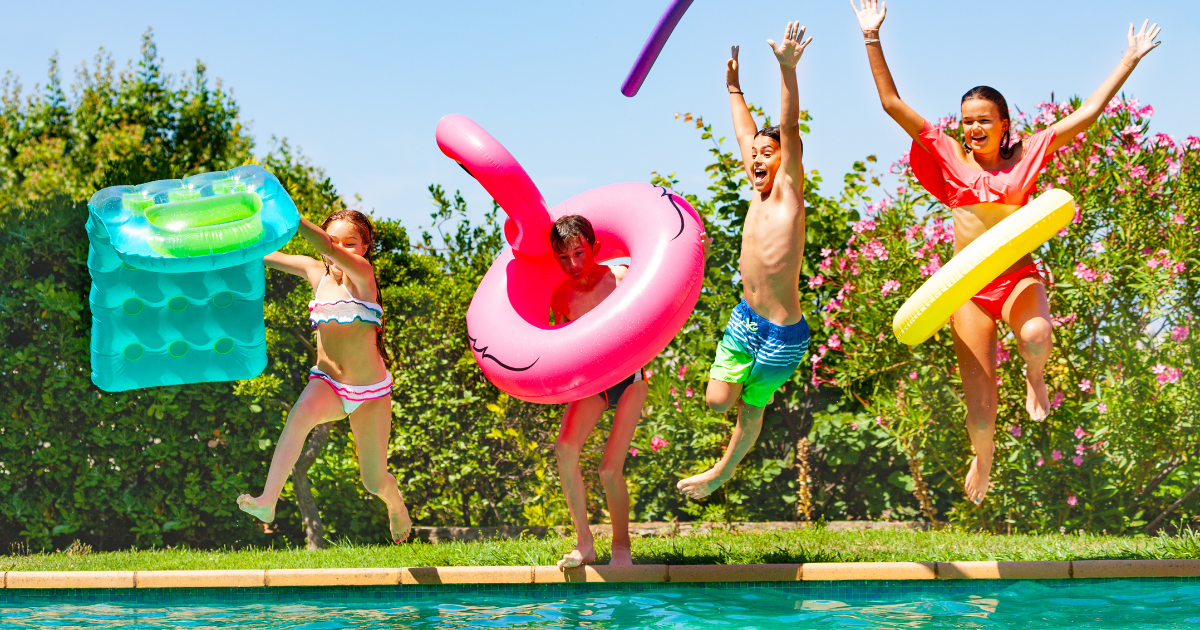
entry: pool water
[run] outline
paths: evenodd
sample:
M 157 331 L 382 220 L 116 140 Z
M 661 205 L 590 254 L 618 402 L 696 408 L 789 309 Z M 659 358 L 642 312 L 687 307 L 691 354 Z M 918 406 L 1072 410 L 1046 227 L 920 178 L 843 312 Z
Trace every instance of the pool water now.
M 1200 627 L 1200 579 L 1139 579 L 1129 580 L 979 581 L 918 583 L 906 582 L 818 582 L 793 584 L 645 585 L 613 585 L 425 586 L 283 589 L 48 591 L 0 591 L 0 628 L 207 628 L 231 629 L 438 628 L 765 628 L 970 628 L 1038 630 L 1055 628 L 1160 629 Z

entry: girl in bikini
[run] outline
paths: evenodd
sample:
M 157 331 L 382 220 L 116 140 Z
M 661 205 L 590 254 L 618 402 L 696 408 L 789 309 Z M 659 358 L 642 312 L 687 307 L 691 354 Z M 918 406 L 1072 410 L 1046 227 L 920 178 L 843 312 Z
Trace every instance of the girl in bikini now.
M 1135 33 L 1131 23 L 1128 34 L 1128 49 L 1115 70 L 1078 110 L 1022 142 L 1011 144 L 1008 104 L 998 91 L 985 86 L 974 88 L 962 97 L 961 112 L 965 142 L 961 144 L 942 133 L 900 99 L 882 51 L 879 31 L 887 9 L 876 0 L 861 0 L 861 9 L 851 0 L 866 43 L 869 61 L 883 108 L 914 139 L 910 160 L 915 176 L 930 193 L 952 210 L 956 253 L 1026 203 L 1039 172 L 1054 153 L 1092 125 L 1141 59 L 1159 43 L 1153 42 L 1161 30 L 1155 25 Z M 997 341 L 996 319 L 1002 319 L 1016 335 L 1019 353 L 1027 362 L 1027 411 L 1034 420 L 1043 420 L 1051 408 L 1043 375 L 1052 347 L 1052 327 L 1044 281 L 1029 255 L 1024 257 L 953 314 L 952 331 L 967 407 L 966 427 L 976 454 L 964 483 L 967 496 L 978 505 L 988 491 L 997 405 L 996 363 Z
M 392 380 L 382 357 L 381 332 L 382 307 L 377 303 L 379 292 L 368 255 L 373 241 L 373 228 L 368 217 L 354 210 L 341 210 L 330 215 L 320 227 L 302 218 L 298 231 L 324 259 L 275 252 L 265 257 L 266 266 L 305 278 L 314 289 L 314 298 L 309 304 L 310 320 L 317 333 L 317 365 L 310 369 L 308 384 L 289 413 L 274 453 L 263 493 L 256 498 L 244 493 L 237 500 L 240 509 L 268 523 L 274 519 L 276 502 L 310 432 L 317 425 L 348 417 L 355 441 L 363 485 L 387 504 L 392 538 L 397 544 L 407 538 L 412 523 L 395 478 L 387 469 L 387 455 L 392 420 L 390 399 Z

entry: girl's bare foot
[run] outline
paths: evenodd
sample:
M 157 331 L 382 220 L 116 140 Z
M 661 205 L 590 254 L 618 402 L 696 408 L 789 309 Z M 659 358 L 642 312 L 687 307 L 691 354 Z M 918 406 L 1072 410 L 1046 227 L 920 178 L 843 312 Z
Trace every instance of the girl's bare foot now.
M 1046 385 L 1044 379 L 1041 375 L 1034 377 L 1026 374 L 1027 386 L 1027 411 L 1033 421 L 1044 421 L 1048 415 L 1051 407 Z
M 261 497 L 252 497 L 247 494 L 242 494 L 237 498 L 237 502 L 240 509 L 266 523 L 270 523 L 274 520 L 275 512 L 275 501 L 269 501 Z
M 405 504 L 401 501 L 399 509 L 395 510 L 389 509 L 389 515 L 391 534 L 394 542 L 398 544 L 406 540 L 410 534 L 411 530 L 411 519 Z
M 583 564 L 589 564 L 596 561 L 596 553 L 592 544 L 585 545 L 581 543 L 576 546 L 570 553 L 564 555 L 563 559 L 558 562 L 557 566 L 562 569 L 577 567 Z
M 631 548 L 628 543 L 621 544 L 614 542 L 612 546 L 612 555 L 609 566 L 631 566 L 633 563 L 631 553 Z
M 726 480 L 722 479 L 716 468 L 714 468 L 699 474 L 682 480 L 678 482 L 677 489 L 686 495 L 694 499 L 698 500 L 708 496 L 723 484 Z
M 967 474 L 965 482 L 965 488 L 968 498 L 978 505 L 984 498 L 990 486 L 990 469 L 992 462 L 992 448 L 987 448 L 988 456 L 984 462 L 983 457 L 977 454 Z

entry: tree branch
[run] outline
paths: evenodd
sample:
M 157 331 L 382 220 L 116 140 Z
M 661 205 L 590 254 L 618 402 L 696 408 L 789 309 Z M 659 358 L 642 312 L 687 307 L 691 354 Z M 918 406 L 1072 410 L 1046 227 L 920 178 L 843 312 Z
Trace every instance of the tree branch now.
M 323 524 L 312 491 L 311 483 L 307 476 L 307 472 L 322 450 L 328 438 L 332 423 L 322 423 L 313 429 L 292 471 L 292 482 L 306 535 L 307 547 L 310 551 L 324 548 L 327 544 L 323 536 Z
M 1186 493 L 1177 500 L 1162 513 L 1144 528 L 1144 532 L 1149 533 L 1153 532 L 1160 523 L 1163 520 L 1172 512 L 1196 493 L 1200 488 L 1200 483 L 1194 486 Z

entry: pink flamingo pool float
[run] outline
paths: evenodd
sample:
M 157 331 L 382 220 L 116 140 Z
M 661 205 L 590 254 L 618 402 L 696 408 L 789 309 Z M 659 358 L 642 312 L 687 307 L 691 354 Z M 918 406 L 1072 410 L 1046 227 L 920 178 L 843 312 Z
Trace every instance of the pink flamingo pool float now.
M 582 399 L 611 387 L 654 359 L 680 331 L 696 304 L 703 282 L 704 261 L 702 220 L 685 200 L 667 188 L 643 183 L 615 184 L 587 191 L 548 210 L 542 194 L 515 158 L 496 140 L 471 119 L 453 114 L 440 120 L 435 131 L 439 148 L 476 178 L 508 215 L 503 231 L 510 246 L 497 257 L 479 285 L 466 315 L 470 347 L 485 376 L 502 391 L 523 400 L 540 403 L 563 403 Z M 600 261 L 629 257 L 629 271 L 622 282 L 604 302 L 572 323 L 549 325 L 550 300 L 553 289 L 564 279 L 549 244 L 549 231 L 555 219 L 572 213 L 588 218 L 601 245 Z

